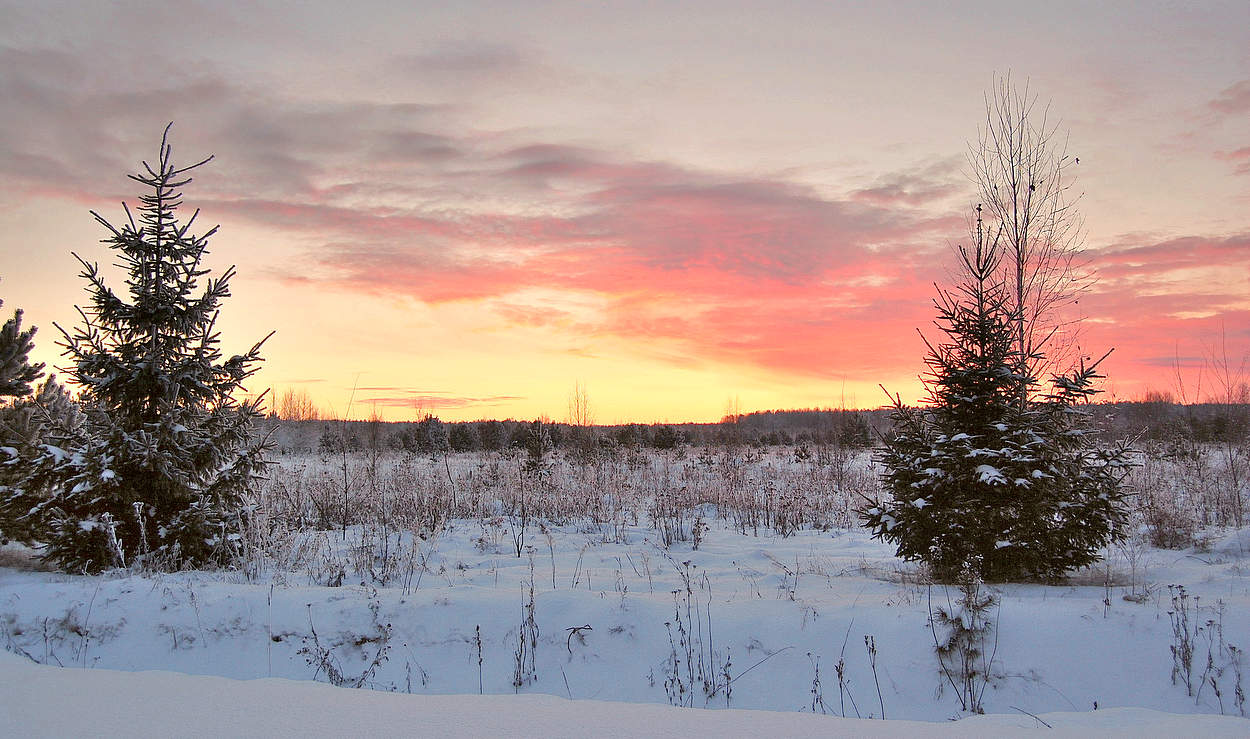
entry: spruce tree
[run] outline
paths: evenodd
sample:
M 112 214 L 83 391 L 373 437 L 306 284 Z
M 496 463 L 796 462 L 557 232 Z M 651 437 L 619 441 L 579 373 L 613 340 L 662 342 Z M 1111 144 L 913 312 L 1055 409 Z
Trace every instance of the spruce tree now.
M 30 518 L 20 515 L 27 511 L 19 505 L 10 506 L 5 504 L 11 496 L 17 502 L 30 501 L 26 492 L 25 476 L 29 471 L 29 461 L 43 453 L 42 445 L 51 441 L 53 429 L 75 428 L 81 417 L 77 403 L 64 386 L 57 382 L 55 375 L 49 375 L 32 396 L 17 398 L 12 404 L 0 406 L 0 535 L 6 544 L 9 538 L 28 541 L 33 537 Z
M 23 331 L 21 327 L 23 313 L 19 308 L 0 330 L 0 400 L 28 395 L 31 391 L 31 383 L 42 375 L 43 364 L 30 364 L 29 355 L 34 347 L 33 338 L 37 329 L 33 327 Z M 4 303 L 0 299 L 0 307 Z
M 26 398 L 31 392 L 31 384 L 42 375 L 43 364 L 30 364 L 29 355 L 34 347 L 33 338 L 36 332 L 35 326 L 23 331 L 21 327 L 23 313 L 19 308 L 0 330 L 0 503 L 10 494 L 21 473 L 22 451 L 31 448 L 32 430 L 35 420 L 34 409 Z M 0 540 L 7 542 L 8 536 L 17 536 L 21 529 L 4 511 L 0 504 Z
M 899 557 L 927 562 L 938 579 L 955 580 L 968 570 L 990 581 L 1023 578 L 1055 579 L 1069 569 L 1096 562 L 1099 548 L 1124 536 L 1125 515 L 1121 483 L 1129 466 L 1127 449 L 1100 449 L 1094 442 L 1086 403 L 1096 392 L 1097 364 L 1079 366 L 1071 375 L 1052 378 L 1052 388 L 1043 394 L 1027 368 L 1038 365 L 1039 356 L 1021 357 L 1015 335 L 1018 320 L 1008 291 L 996 277 L 1001 253 L 997 240 L 986 241 L 978 218 L 974 250 L 958 250 L 966 280 L 954 291 L 940 290 L 934 302 L 946 342 L 929 346 L 926 402 L 923 408 L 907 408 L 895 397 L 894 429 L 882 453 L 884 487 L 893 497 L 860 510 L 874 537 L 896 544 Z
M 166 569 L 224 562 L 238 539 L 248 491 L 264 467 L 267 444 L 253 433 L 253 421 L 259 418 L 262 397 L 239 401 L 244 381 L 258 369 L 262 340 L 246 352 L 223 359 L 215 323 L 235 268 L 213 278 L 203 263 L 213 228 L 198 236 L 190 233 L 198 211 L 180 224 L 181 189 L 192 181 L 187 173 L 211 160 L 180 168 L 172 165 L 167 126 L 155 169 L 143 161 L 144 172 L 129 177 L 147 188 L 135 215 L 125 204 L 126 222 L 119 228 L 92 211 L 109 235 L 103 240 L 127 274 L 125 293 L 119 294 L 108 285 L 97 264 L 78 256 L 91 305 L 78 309 L 82 323 L 71 332 L 60 327 L 69 377 L 79 387 L 83 418 L 75 425 L 60 423 L 39 455 L 29 461 L 22 488 L 9 496 L 5 508 L 27 524 L 28 538 L 46 544 L 45 558 L 71 571 L 90 571 L 142 561 Z

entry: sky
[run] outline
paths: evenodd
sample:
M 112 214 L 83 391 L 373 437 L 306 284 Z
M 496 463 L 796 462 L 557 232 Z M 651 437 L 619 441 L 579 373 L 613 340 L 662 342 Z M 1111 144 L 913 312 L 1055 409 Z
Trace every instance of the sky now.
M 596 422 L 717 421 L 730 408 L 877 407 L 888 400 L 880 386 L 917 400 L 936 284 L 948 284 L 976 195 L 966 162 L 997 75 L 1027 89 L 1059 124 L 1074 157 L 1086 255 L 1099 280 L 1079 302 L 1081 353 L 1115 352 L 1103 365 L 1109 396 L 1132 400 L 1152 389 L 1207 397 L 1225 357 L 1233 375 L 1250 349 L 1250 3 L 1229 3 L 447 2 L 0 2 L 0 298 L 39 328 L 36 358 L 57 366 L 56 324 L 72 329 L 87 298 L 72 252 L 105 265 L 113 263 L 90 209 L 117 223 L 140 193 L 125 176 L 154 158 L 167 122 L 176 163 L 214 156 L 185 191 L 186 207 L 221 228 L 210 244 L 210 268 L 238 267 L 220 323 L 226 353 L 242 352 L 273 329 L 248 390 L 306 390 L 325 413 L 407 420 L 431 412 L 445 419 L 565 417 L 576 385 L 584 386 Z

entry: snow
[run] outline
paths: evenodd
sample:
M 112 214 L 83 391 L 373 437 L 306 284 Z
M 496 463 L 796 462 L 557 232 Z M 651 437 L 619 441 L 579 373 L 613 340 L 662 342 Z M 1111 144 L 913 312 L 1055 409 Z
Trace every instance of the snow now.
M 323 548 L 304 568 L 272 567 L 260 572 L 145 574 L 121 571 L 91 578 L 0 567 L 0 645 L 27 656 L 4 660 L 0 679 L 21 689 L 0 691 L 0 724 L 23 736 L 123 733 L 136 726 L 155 734 L 268 734 L 587 735 L 689 735 L 699 730 L 728 735 L 984 736 L 1031 731 L 1039 725 L 1024 710 L 1071 734 L 1248 735 L 1250 721 L 1215 717 L 1221 707 L 1210 689 L 1196 699 L 1171 682 L 1169 583 L 1184 583 L 1200 605 L 1193 622 L 1222 619 L 1228 641 L 1239 646 L 1250 631 L 1250 559 L 1238 552 L 1244 538 L 1230 533 L 1209 556 L 1152 550 L 1137 554 L 1135 573 L 1118 549 L 1111 552 L 1110 593 L 1103 565 L 1063 585 L 997 585 L 999 644 L 985 703 L 992 717 L 966 717 L 938 674 L 928 622 L 928 601 L 947 605 L 954 592 L 917 585 L 915 569 L 861 531 L 803 531 L 792 537 L 747 536 L 715 524 L 697 552 L 687 543 L 658 548 L 646 526 L 625 530 L 622 544 L 575 525 L 548 528 L 551 539 L 531 529 L 537 625 L 536 676 L 512 696 L 517 628 L 531 573 L 529 557 L 516 558 L 507 527 L 457 520 L 437 538 L 418 542 L 412 559 L 427 565 L 382 587 L 364 585 L 349 566 L 341 587 L 326 586 L 360 549 L 361 529 L 320 534 L 297 546 Z M 728 711 L 722 692 L 707 700 L 693 680 L 694 710 L 669 708 L 663 685 L 678 621 L 699 614 L 683 626 L 711 674 L 731 660 L 732 694 Z M 350 681 L 361 677 L 378 650 L 383 624 L 389 629 L 387 656 L 364 682 L 376 691 L 325 687 L 326 671 L 314 661 L 313 628 L 330 659 Z M 813 677 L 819 661 L 824 713 L 813 717 Z M 842 718 L 835 664 L 844 659 L 847 720 Z M 862 641 L 875 637 L 880 697 Z M 1234 713 L 1231 668 L 1223 676 L 1224 711 Z M 482 638 L 481 697 L 474 633 Z M 692 608 L 687 611 L 684 572 L 692 578 Z M 1148 593 L 1139 603 L 1120 598 L 1131 592 Z M 883 705 L 889 720 L 868 722 Z M 592 625 L 575 640 L 568 627 Z M 683 653 L 678 673 L 688 677 Z
M 1107 551 L 1108 560 L 1061 583 L 987 585 L 1001 602 L 989 612 L 998 632 L 983 716 L 968 716 L 937 669 L 930 606 L 958 614 L 957 589 L 925 585 L 921 572 L 861 529 L 805 529 L 789 536 L 738 530 L 709 502 L 698 507 L 709 527 L 697 550 L 688 540 L 663 547 L 649 522 L 529 524 L 517 558 L 513 540 L 515 520 L 502 515 L 451 521 L 425 540 L 391 529 L 384 542 L 377 529 L 277 533 L 237 571 L 165 573 L 115 571 L 91 578 L 38 571 L 29 567 L 29 551 L 14 544 L 0 548 L 0 732 L 16 736 L 145 735 L 718 736 L 996 736 L 1038 733 L 1063 736 L 1250 736 L 1250 724 L 1234 702 L 1235 669 L 1211 636 L 1219 622 L 1226 642 L 1241 649 L 1250 633 L 1250 531 L 1206 531 L 1210 551 L 1160 551 L 1140 542 Z M 1194 684 L 1202 674 L 1209 643 L 1215 648 L 1220 689 L 1191 696 L 1173 681 L 1172 585 L 1184 585 L 1191 599 L 1191 623 L 1205 628 L 1194 640 Z M 514 686 L 518 630 L 532 581 L 537 632 L 534 672 Z M 686 684 L 693 708 L 671 708 L 664 684 L 674 677 Z M 364 690 L 328 686 L 329 669 Z M 718 689 L 705 696 L 698 665 Z M 875 669 L 865 647 L 866 636 L 876 643 Z M 721 674 L 733 677 L 728 702 Z
M 61 463 L 70 457 L 69 453 L 57 446 L 49 444 L 42 444 L 40 446 L 47 454 L 53 458 L 54 462 Z
M 714 711 L 584 700 L 574 701 L 541 695 L 497 696 L 420 696 L 344 689 L 283 679 L 238 680 L 155 671 L 129 673 L 110 670 L 74 670 L 37 665 L 11 654 L 0 653 L 0 679 L 6 687 L 0 695 L 0 723 L 10 735 L 23 737 L 108 736 L 157 737 L 182 736 L 289 736 L 314 737 L 422 735 L 443 737 L 520 736 L 569 737 L 608 736 L 688 737 L 700 736 L 998 737 L 1002 736 L 1109 737 L 1183 736 L 1244 737 L 1248 725 L 1244 720 L 1218 716 L 1183 716 L 1127 707 L 1083 713 L 1046 713 L 1034 718 L 1020 713 L 969 717 L 955 723 L 847 719 L 805 714 L 734 710 Z M 53 696 L 73 707 L 48 705 Z
M 1239 559 L 1250 558 L 1250 528 L 1230 532 L 1211 547 L 1212 554 L 1221 559 Z
M 1006 479 L 1002 472 L 994 466 L 986 464 L 982 464 L 977 466 L 974 471 L 978 476 L 979 480 L 984 483 L 995 484 L 1004 483 Z

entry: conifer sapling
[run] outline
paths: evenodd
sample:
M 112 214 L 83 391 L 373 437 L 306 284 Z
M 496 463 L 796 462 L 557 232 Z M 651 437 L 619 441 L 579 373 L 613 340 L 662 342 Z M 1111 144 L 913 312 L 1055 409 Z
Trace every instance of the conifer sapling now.
M 1001 252 L 997 239 L 986 239 L 978 217 L 974 250 L 958 250 L 966 280 L 954 290 L 940 290 L 934 302 L 946 343 L 929 346 L 926 407 L 909 409 L 895 396 L 894 429 L 881 455 L 884 486 L 893 497 L 867 505 L 860 512 L 874 537 L 896 544 L 899 557 L 927 562 L 938 578 L 951 581 L 972 564 L 976 575 L 992 581 L 1026 577 L 1055 579 L 1067 570 L 1096 562 L 1100 548 L 1123 537 L 1126 517 L 1122 484 L 1130 462 L 1127 448 L 1104 449 L 1095 444 L 1086 402 L 1095 394 L 1098 362 L 1079 365 L 1070 375 L 1053 377 L 1051 391 L 1041 394 L 1029 368 L 1038 364 L 1039 356 L 1021 356 L 1014 333 L 1019 320 L 1009 294 L 996 275 Z
M 90 571 L 142 561 L 165 569 L 223 562 L 230 556 L 243 524 L 247 494 L 265 465 L 266 441 L 255 436 L 252 422 L 259 418 L 263 395 L 240 401 L 244 381 L 258 369 L 262 340 L 245 353 L 223 358 L 216 324 L 221 303 L 229 296 L 233 267 L 214 278 L 203 264 L 214 228 L 195 236 L 191 231 L 198 212 L 180 223 L 181 188 L 192 182 L 187 173 L 212 159 L 179 168 L 172 163 L 167 126 L 156 167 L 143 162 L 144 173 L 129 176 L 147 188 L 135 213 L 124 205 L 127 220 L 120 228 L 93 212 L 109 235 L 103 240 L 127 274 L 124 293 L 111 289 L 97 263 L 78 257 L 91 302 L 78 310 L 82 323 L 71 332 L 61 328 L 68 375 L 81 391 L 82 419 L 76 426 L 61 423 L 30 463 L 22 486 L 4 504 L 28 525 L 26 538 L 45 544 L 45 557 L 70 571 Z

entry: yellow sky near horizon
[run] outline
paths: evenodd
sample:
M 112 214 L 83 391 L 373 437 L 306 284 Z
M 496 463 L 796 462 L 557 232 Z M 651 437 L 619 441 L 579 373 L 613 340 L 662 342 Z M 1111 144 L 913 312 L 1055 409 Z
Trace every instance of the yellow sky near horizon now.
M 1117 349 L 1106 364 L 1108 393 L 1122 399 L 1174 388 L 1176 365 L 1194 382 L 1219 352 L 1250 358 L 1250 6 L 1243 4 L 1110 3 L 1074 8 L 967 3 L 943 10 L 919 2 L 866 7 L 836 4 L 521 5 L 501 2 L 365 4 L 349 13 L 331 2 L 242 9 L 179 2 L 39 7 L 1 1 L 0 60 L 0 298 L 39 327 L 37 360 L 58 364 L 54 322 L 69 327 L 86 296 L 71 250 L 109 264 L 89 209 L 116 221 L 139 194 L 124 176 L 152 156 L 168 121 L 177 162 L 214 154 L 185 194 L 205 225 L 221 224 L 208 264 L 239 269 L 220 324 L 225 351 L 240 351 L 275 329 L 250 390 L 302 388 L 327 412 L 405 420 L 427 411 L 448 419 L 565 417 L 574 383 L 583 383 L 599 423 L 718 420 L 735 397 L 742 411 L 807 407 L 876 407 L 888 401 L 879 384 L 911 401 L 920 397 L 925 347 L 916 329 L 931 333 L 933 282 L 946 282 L 953 244 L 965 241 L 974 188 L 962 170 L 996 72 L 1027 86 L 1062 124 L 1074 156 L 1088 254 L 1100 280 L 1080 303 L 1082 353 Z

